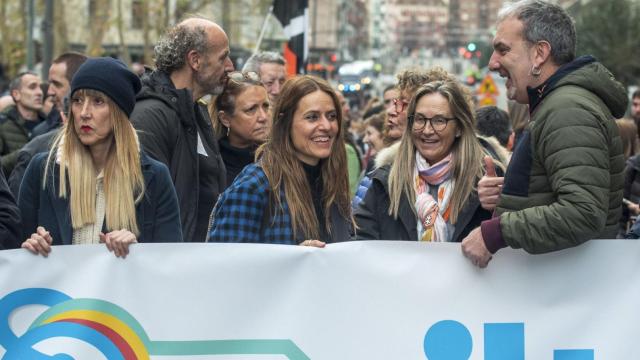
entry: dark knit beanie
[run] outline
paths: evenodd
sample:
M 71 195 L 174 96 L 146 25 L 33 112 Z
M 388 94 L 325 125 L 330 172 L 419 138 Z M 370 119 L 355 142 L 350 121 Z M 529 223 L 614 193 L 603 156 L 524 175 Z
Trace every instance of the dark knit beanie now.
M 100 57 L 98 58 L 90 58 L 82 64 L 73 77 L 71 83 L 71 88 L 70 97 L 72 97 L 75 91 L 82 89 L 90 89 L 97 90 L 105 94 L 119 106 L 129 117 L 134 109 L 136 98 L 136 94 L 141 90 L 141 83 L 139 77 L 129 70 L 125 64 L 121 61 L 110 57 Z

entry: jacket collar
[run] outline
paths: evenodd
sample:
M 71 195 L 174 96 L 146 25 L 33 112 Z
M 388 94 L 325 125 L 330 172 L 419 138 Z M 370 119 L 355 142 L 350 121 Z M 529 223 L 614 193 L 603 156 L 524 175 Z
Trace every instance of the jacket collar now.
M 27 120 L 23 118 L 21 114 L 19 112 L 16 105 L 15 104 L 10 106 L 2 113 L 9 119 L 11 119 L 23 127 Z M 45 118 L 43 114 L 39 112 L 37 114 L 38 118 L 37 122 L 41 122 L 45 120 Z
M 409 236 L 410 240 L 416 241 L 418 240 L 417 229 L 417 217 L 404 193 L 401 196 L 400 205 L 398 211 L 398 218 Z M 375 170 L 372 174 L 372 180 L 376 179 L 380 181 L 388 196 L 388 188 L 389 190 L 388 179 L 391 165 L 387 164 Z
M 575 59 L 574 61 L 567 63 L 558 68 L 557 71 L 542 84 L 535 88 L 526 87 L 527 89 L 529 100 L 529 109 L 531 115 L 537 106 L 555 87 L 556 83 L 567 75 L 586 65 L 597 61 L 592 55 L 586 55 Z

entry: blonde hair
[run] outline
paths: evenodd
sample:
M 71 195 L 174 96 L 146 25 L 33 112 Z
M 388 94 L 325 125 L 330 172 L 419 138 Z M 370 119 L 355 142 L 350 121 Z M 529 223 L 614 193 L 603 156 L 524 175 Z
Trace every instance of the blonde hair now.
M 110 148 L 104 170 L 105 215 L 106 227 L 109 231 L 126 229 L 139 236 L 140 232 L 137 224 L 135 206 L 144 196 L 144 179 L 142 174 L 137 136 L 125 113 L 105 94 L 96 90 L 82 89 L 75 92 L 84 97 L 102 97 L 108 106 L 113 133 L 113 144 Z M 45 188 L 48 168 L 53 168 L 54 162 L 59 162 L 59 197 L 69 198 L 71 221 L 74 230 L 96 222 L 96 169 L 88 146 L 82 144 L 75 130 L 75 119 L 72 111 L 70 112 L 68 121 L 57 137 L 49 153 L 43 183 Z
M 618 119 L 617 118 L 616 122 L 623 144 L 623 153 L 626 159 L 636 154 L 638 147 L 638 129 L 634 121 L 630 119 L 626 118 Z
M 273 123 L 270 138 L 255 153 L 270 184 L 270 201 L 279 207 L 279 211 L 283 211 L 283 201 L 280 194 L 282 189 L 289 208 L 294 239 L 298 231 L 303 231 L 306 239 L 319 239 L 319 223 L 311 198 L 311 190 L 301 162 L 297 158 L 291 135 L 294 114 L 301 99 L 307 95 L 321 90 L 331 98 L 336 110 L 338 126 L 338 133 L 333 143 L 330 156 L 321 162 L 321 170 L 323 185 L 322 199 L 327 233 L 331 233 L 331 205 L 336 204 L 341 215 L 353 223 L 351 213 L 346 154 L 342 128 L 343 118 L 339 101 L 332 88 L 323 80 L 313 76 L 305 75 L 289 79 L 284 85 L 273 112 Z
M 425 95 L 436 93 L 442 95 L 448 102 L 452 114 L 462 135 L 454 140 L 451 151 L 453 155 L 452 177 L 455 181 L 455 190 L 452 194 L 450 220 L 453 225 L 457 222 L 458 216 L 475 188 L 475 184 L 483 176 L 483 159 L 485 152 L 475 134 L 475 118 L 471 107 L 462 87 L 457 81 L 446 80 L 432 82 L 420 87 L 410 101 L 407 112 L 407 125 L 401 141 L 397 157 L 391 168 L 389 178 L 389 191 L 390 201 L 389 214 L 397 220 L 402 194 L 406 196 L 414 213 L 416 197 L 414 183 L 416 148 L 412 138 L 413 118 L 417 102 Z

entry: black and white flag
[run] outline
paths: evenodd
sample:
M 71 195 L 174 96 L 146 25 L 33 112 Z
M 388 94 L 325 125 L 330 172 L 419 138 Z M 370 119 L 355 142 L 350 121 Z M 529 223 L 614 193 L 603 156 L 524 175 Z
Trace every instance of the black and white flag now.
M 304 73 L 305 65 L 307 60 L 308 54 L 307 32 L 308 26 L 308 0 L 274 0 L 274 14 L 281 23 L 284 29 L 285 34 L 289 39 L 284 51 L 284 56 L 287 61 L 288 73 Z

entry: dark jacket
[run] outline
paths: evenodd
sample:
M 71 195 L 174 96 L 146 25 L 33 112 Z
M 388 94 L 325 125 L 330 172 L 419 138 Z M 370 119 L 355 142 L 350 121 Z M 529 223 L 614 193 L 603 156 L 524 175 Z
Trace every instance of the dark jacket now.
M 9 190 L 4 174 L 0 170 L 0 250 L 20 247 L 23 240 L 27 239 L 22 237 L 20 212 L 15 200 Z
M 187 89 L 176 89 L 167 74 L 157 71 L 143 78 L 143 88 L 137 96 L 137 102 L 130 119 L 139 134 L 140 141 L 144 149 L 154 158 L 168 166 L 177 193 L 182 221 L 182 230 L 185 241 L 204 241 L 206 237 L 207 219 L 201 224 L 197 223 L 199 211 L 204 210 L 209 214 L 213 205 L 208 209 L 199 209 L 200 195 L 201 190 L 199 185 L 200 169 L 198 149 L 198 134 L 202 142 L 206 142 L 213 152 L 207 155 L 204 161 L 208 161 L 215 170 L 208 175 L 213 183 L 212 188 L 207 190 L 213 194 L 212 204 L 225 187 L 226 173 L 207 110 L 204 105 L 198 106 L 201 116 L 196 116 L 191 91 Z M 200 233 L 196 233 L 197 228 L 205 229 Z
M 301 231 L 296 231 L 296 239 L 293 235 L 290 213 L 283 190 L 281 190 L 281 199 L 283 199 L 283 207 L 282 211 L 277 210 L 269 211 L 270 185 L 266 176 L 259 164 L 254 163 L 245 167 L 235 180 L 220 197 L 213 211 L 209 234 L 207 241 L 212 242 L 231 242 L 285 244 L 296 245 L 306 240 Z M 339 214 L 337 207 L 333 206 L 331 210 L 331 242 L 348 241 L 350 236 L 350 222 Z
M 46 117 L 46 119 L 34 127 L 32 134 L 32 138 L 34 138 L 45 134 L 53 130 L 61 128 L 62 122 L 60 111 L 55 107 L 53 107 L 50 112 Z
M 8 177 L 16 164 L 19 149 L 27 143 L 33 137 L 30 131 L 26 126 L 27 120 L 23 119 L 19 113 L 16 106 L 14 105 L 7 108 L 0 117 L 0 153 L 1 157 L 0 162 L 6 177 Z M 44 117 L 39 115 L 37 122 L 43 121 Z
M 8 181 L 10 189 L 15 198 L 18 198 L 20 186 L 26 170 L 31 160 L 36 154 L 49 151 L 55 139 L 59 132 L 59 128 L 34 138 L 21 148 L 18 152 L 17 161 L 11 174 L 9 177 Z
M 621 213 L 624 173 L 623 145 L 614 119 L 623 116 L 628 102 L 625 88 L 613 78 L 612 74 L 592 57 L 586 56 L 564 65 L 540 87 L 529 90 L 531 120 L 516 147 L 506 174 L 503 188 L 496 211 L 497 217 L 482 224 L 482 234 L 488 249 L 493 252 L 504 246 L 523 249 L 531 253 L 541 253 L 559 250 L 578 245 L 590 239 L 615 238 Z
M 388 186 L 388 179 L 391 166 L 386 165 L 375 170 L 370 174 L 371 184 L 364 198 L 355 209 L 354 216 L 356 223 L 356 230 L 355 239 L 360 240 L 409 240 L 418 241 L 417 226 L 417 217 L 405 194 L 402 195 L 397 220 L 389 215 L 390 201 Z M 459 215 L 452 238 L 452 242 L 460 242 L 467 236 L 470 231 L 479 226 L 482 221 L 491 218 L 491 213 L 481 207 L 476 193 L 474 191 Z
M 640 203 L 640 156 L 636 155 L 629 158 L 626 163 L 623 196 L 624 198 L 629 200 L 634 203 Z M 618 235 L 624 235 L 627 231 L 627 224 L 630 218 L 630 213 L 627 206 L 622 206 L 622 216 L 620 220 L 620 226 Z
M 227 187 L 232 184 L 237 175 L 248 165 L 255 161 L 255 153 L 256 147 L 254 146 L 244 149 L 234 147 L 229 142 L 229 138 L 225 136 L 219 139 L 220 152 L 225 165 L 226 173 L 226 181 Z
M 25 180 L 20 188 L 19 207 L 23 217 L 22 238 L 26 239 L 34 233 L 38 226 L 43 226 L 51 235 L 53 239 L 53 245 L 67 245 L 72 243 L 73 233 L 68 198 L 62 198 L 58 196 L 59 190 L 59 165 L 55 164 L 53 171 L 49 171 L 47 175 L 46 188 L 42 189 L 42 184 L 47 157 L 47 153 L 40 153 L 35 156 L 28 167 L 25 176 Z M 145 193 L 143 198 L 136 206 L 136 219 L 141 233 L 137 238 L 137 242 L 181 242 L 182 238 L 177 200 L 175 192 L 166 166 L 141 153 L 141 164 L 145 185 Z M 103 231 L 107 230 L 103 225 Z

